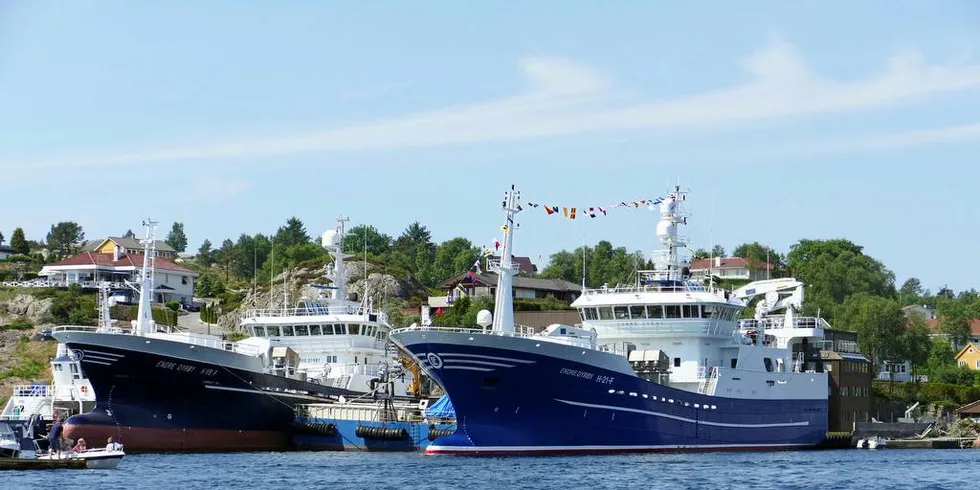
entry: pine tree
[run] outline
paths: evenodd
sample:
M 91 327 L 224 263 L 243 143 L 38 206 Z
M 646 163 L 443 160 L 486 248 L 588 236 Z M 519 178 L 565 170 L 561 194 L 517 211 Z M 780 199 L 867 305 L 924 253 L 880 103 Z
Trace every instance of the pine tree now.
M 11 239 L 10 246 L 20 254 L 28 255 L 30 251 L 30 248 L 25 236 L 23 229 L 18 227 L 13 232 Z
M 179 222 L 174 222 L 165 242 L 166 243 L 179 253 L 185 252 L 187 245 L 187 238 L 184 232 L 183 224 Z

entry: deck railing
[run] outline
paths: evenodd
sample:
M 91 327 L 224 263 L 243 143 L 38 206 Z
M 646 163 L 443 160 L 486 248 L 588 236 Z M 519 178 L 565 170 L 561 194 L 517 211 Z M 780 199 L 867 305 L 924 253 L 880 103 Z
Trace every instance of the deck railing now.
M 431 326 L 426 326 L 412 325 L 412 326 L 393 329 L 391 333 L 411 331 L 429 331 L 442 332 L 461 333 L 481 335 L 493 335 L 509 337 L 530 337 L 535 335 L 535 331 L 532 327 L 521 325 L 515 325 L 515 330 L 512 332 L 501 332 L 488 329 L 461 327 Z
M 262 353 L 257 346 L 227 341 L 217 337 L 189 332 L 176 332 L 167 327 L 157 325 L 158 331 L 145 335 L 149 338 L 154 338 L 192 345 L 233 352 L 256 357 Z M 64 325 L 54 327 L 51 333 L 62 332 L 80 332 L 103 333 L 122 335 L 134 335 L 132 328 L 107 328 L 91 326 Z
M 350 305 L 326 305 L 318 306 L 314 305 L 300 308 L 276 308 L 250 309 L 243 315 L 243 319 L 279 318 L 292 317 L 355 315 L 361 316 L 370 315 L 376 315 L 380 320 L 384 320 L 386 316 L 384 312 L 373 308 L 357 307 Z

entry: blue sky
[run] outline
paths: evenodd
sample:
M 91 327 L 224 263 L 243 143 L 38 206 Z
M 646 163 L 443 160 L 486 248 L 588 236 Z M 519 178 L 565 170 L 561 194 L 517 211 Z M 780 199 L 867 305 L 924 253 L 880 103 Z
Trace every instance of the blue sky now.
M 690 237 L 694 247 L 759 240 L 785 252 L 798 238 L 849 238 L 887 265 L 901 281 L 914 275 L 935 292 L 945 284 L 958 290 L 976 287 L 980 264 L 975 258 L 980 216 L 973 199 L 980 179 L 980 4 L 973 2 L 722 2 L 691 4 L 656 2 L 382 2 L 51 2 L 32 0 L 0 3 L 0 184 L 6 205 L 0 213 L 0 232 L 23 226 L 30 238 L 42 238 L 54 221 L 77 220 L 90 238 L 137 229 L 142 218 L 183 222 L 194 250 L 205 237 L 215 242 L 243 233 L 272 232 L 292 214 L 301 217 L 313 234 L 329 227 L 340 212 L 395 236 L 415 219 L 429 226 L 438 241 L 461 235 L 485 246 L 500 232 L 499 200 L 508 185 L 517 184 L 527 200 L 578 207 L 659 196 L 678 181 L 689 190 Z M 551 252 L 601 240 L 649 252 L 655 247 L 655 212 L 623 209 L 600 220 L 560 220 L 538 211 L 522 214 L 515 252 L 544 263 Z

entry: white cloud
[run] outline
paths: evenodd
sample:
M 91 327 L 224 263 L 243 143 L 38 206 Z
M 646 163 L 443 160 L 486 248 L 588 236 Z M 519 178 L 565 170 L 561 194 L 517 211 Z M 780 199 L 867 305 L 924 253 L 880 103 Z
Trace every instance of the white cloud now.
M 829 114 L 843 114 L 915 101 L 933 94 L 980 87 L 980 65 L 929 65 L 918 52 L 904 52 L 891 56 L 882 72 L 862 79 L 839 81 L 815 75 L 801 56 L 788 44 L 776 42 L 745 57 L 740 64 L 750 78 L 743 84 L 679 98 L 654 101 L 623 97 L 613 89 L 607 76 L 588 66 L 559 58 L 526 57 L 519 64 L 530 86 L 524 94 L 367 122 L 289 135 L 221 141 L 215 143 L 82 157 L 42 158 L 0 161 L 0 166 L 80 166 L 247 158 L 317 152 L 412 148 L 523 140 L 590 133 L 681 128 L 708 128 L 727 124 Z
M 188 183 L 188 187 L 184 194 L 188 201 L 221 201 L 238 195 L 246 192 L 252 188 L 251 182 L 245 180 L 227 177 L 223 178 L 215 177 L 203 177 L 193 179 Z

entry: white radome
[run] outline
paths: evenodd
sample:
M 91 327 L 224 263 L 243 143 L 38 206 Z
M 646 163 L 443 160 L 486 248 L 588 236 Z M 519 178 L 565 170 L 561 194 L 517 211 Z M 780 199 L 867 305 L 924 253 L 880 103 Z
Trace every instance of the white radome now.
M 340 239 L 339 235 L 337 231 L 332 229 L 324 232 L 321 236 L 321 245 L 326 248 L 336 247 L 339 243 Z
M 479 311 L 477 315 L 477 324 L 485 328 L 489 326 L 493 323 L 492 313 L 489 311 L 484 309 Z

